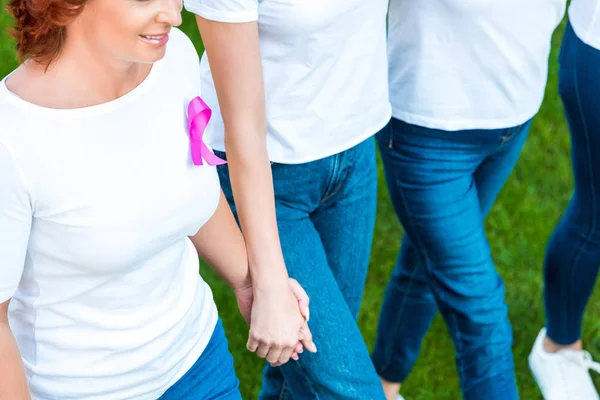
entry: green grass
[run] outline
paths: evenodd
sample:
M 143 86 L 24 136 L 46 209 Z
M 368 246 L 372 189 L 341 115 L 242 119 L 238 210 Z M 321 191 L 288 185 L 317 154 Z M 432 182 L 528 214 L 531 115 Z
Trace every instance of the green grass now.
M 542 399 L 528 369 L 526 360 L 533 341 L 544 322 L 542 298 L 542 263 L 546 241 L 567 203 L 572 187 L 570 167 L 568 134 L 557 92 L 557 57 L 563 25 L 553 39 L 553 52 L 550 59 L 550 75 L 544 104 L 533 125 L 531 133 L 520 160 L 489 217 L 486 225 L 495 261 L 507 285 L 507 300 L 515 333 L 514 353 L 521 399 Z M 359 323 L 368 345 L 372 347 L 375 338 L 378 316 L 386 283 L 391 272 L 402 235 L 402 230 L 394 215 L 380 170 L 378 215 L 372 259 Z M 403 393 L 408 399 L 423 400 L 449 400 L 460 399 L 458 381 L 454 366 L 454 351 L 446 327 L 438 315 L 425 341 L 422 353 L 414 370 L 404 386 Z M 245 351 L 247 330 L 238 314 L 234 297 L 210 269 L 204 268 L 202 274 L 212 287 L 228 334 L 244 398 L 249 399 L 256 398 L 260 383 L 261 360 Z M 584 339 L 589 350 L 600 360 L 600 291 L 596 291 L 588 307 L 584 330 Z M 5 31 L 10 24 L 10 18 L 2 11 L 0 15 L 0 79 L 17 66 L 12 43 Z M 186 13 L 182 29 L 192 38 L 200 53 L 202 46 L 192 17 Z M 3 7 L 7 0 L 0 0 Z

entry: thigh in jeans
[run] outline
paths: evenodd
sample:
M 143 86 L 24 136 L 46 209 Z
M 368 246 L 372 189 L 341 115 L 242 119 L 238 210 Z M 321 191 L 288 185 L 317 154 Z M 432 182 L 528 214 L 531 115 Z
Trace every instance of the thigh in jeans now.
M 480 165 L 474 175 L 475 183 L 479 198 L 481 213 L 484 220 L 487 217 L 498 195 L 514 168 L 518 160 L 531 128 L 532 119 L 522 125 L 504 130 L 506 132 L 503 136 L 502 142 L 498 148 L 486 157 L 485 161 Z
M 408 236 L 416 249 L 439 307 L 448 325 L 457 350 L 457 365 L 466 399 L 477 399 L 481 394 L 480 389 L 486 389 L 488 399 L 517 399 L 511 350 L 511 331 L 504 302 L 504 287 L 501 279 L 495 270 L 483 228 L 483 219 L 474 175 L 490 151 L 498 145 L 494 136 L 482 131 L 467 131 L 452 133 L 405 125 L 403 135 L 393 135 L 392 150 L 384 161 L 391 190 L 398 191 L 396 209 Z
M 339 161 L 340 179 L 338 185 L 329 188 L 332 195 L 326 196 L 311 217 L 323 244 L 329 265 L 345 300 L 354 317 L 358 318 L 370 257 L 375 223 L 377 199 L 377 173 L 375 144 L 373 138 L 368 140 L 343 153 Z
M 295 165 L 274 164 L 273 169 L 278 227 L 284 257 L 290 276 L 298 280 L 310 297 L 311 318 L 309 325 L 318 349 L 316 355 L 304 352 L 298 362 L 292 361 L 279 368 L 266 367 L 260 399 L 384 399 L 381 385 L 369 357 L 368 351 L 356 323 L 353 313 L 348 306 L 330 265 L 322 239 L 310 216 L 321 204 L 321 194 L 327 186 L 333 160 L 329 158 L 310 163 Z M 226 167 L 219 167 L 222 187 L 231 205 L 233 200 Z

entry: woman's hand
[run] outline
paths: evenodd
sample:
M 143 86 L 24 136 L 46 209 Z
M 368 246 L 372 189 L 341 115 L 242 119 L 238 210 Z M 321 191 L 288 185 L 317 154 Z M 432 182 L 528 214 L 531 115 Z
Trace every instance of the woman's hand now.
M 250 283 L 234 289 L 242 316 L 251 326 L 247 347 L 249 351 L 257 353 L 260 357 L 265 358 L 274 366 L 279 366 L 289 361 L 290 358 L 297 360 L 304 347 L 309 351 L 316 352 L 316 347 L 312 340 L 312 335 L 308 327 L 309 309 L 309 297 L 300 285 L 295 279 L 289 279 L 289 286 L 270 291 L 266 290 L 255 290 Z M 286 300 L 285 304 L 281 301 L 282 297 Z M 299 314 L 301 318 L 294 318 Z
M 294 278 L 290 278 L 289 282 L 291 290 L 298 302 L 299 309 L 305 321 L 301 329 L 299 337 L 300 341 L 294 350 L 292 357 L 295 361 L 299 358 L 298 354 L 302 352 L 304 347 L 306 347 L 308 351 L 313 353 L 317 351 L 316 345 L 314 344 L 312 334 L 308 326 L 308 322 L 310 317 L 310 312 L 309 305 L 310 301 L 308 295 L 299 283 Z M 275 367 L 282 365 L 284 363 L 279 362 L 275 363 L 270 364 Z

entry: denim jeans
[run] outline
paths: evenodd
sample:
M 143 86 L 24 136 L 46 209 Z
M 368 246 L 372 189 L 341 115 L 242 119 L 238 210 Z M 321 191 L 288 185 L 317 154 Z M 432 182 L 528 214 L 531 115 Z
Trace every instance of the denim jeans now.
M 388 188 L 395 210 L 406 231 L 391 279 L 386 290 L 373 358 L 378 373 L 389 382 L 401 382 L 405 380 L 417 359 L 423 339 L 438 309 L 444 318 L 456 349 L 456 362 L 464 398 L 468 400 L 513 400 L 518 398 L 512 352 L 512 330 L 507 314 L 503 281 L 494 267 L 484 229 L 484 220 L 518 158 L 527 136 L 531 122 L 513 128 L 494 130 L 470 130 L 451 132 L 421 127 L 393 119 L 387 129 L 380 132 L 377 138 L 384 166 Z
M 279 368 L 265 367 L 259 399 L 357 399 L 385 399 L 381 385 L 356 322 L 361 302 L 369 260 L 375 219 L 377 174 L 374 142 L 372 138 L 346 151 L 317 161 L 297 165 L 274 163 L 272 167 L 278 228 L 285 262 L 290 276 L 298 280 L 310 297 L 311 311 L 310 328 L 319 351 L 314 354 L 302 353 L 299 361 L 291 361 Z M 227 165 L 218 168 L 223 190 L 235 214 L 235 212 Z M 223 159 L 226 154 L 215 152 Z
M 234 370 L 233 358 L 228 349 L 228 344 L 220 318 L 208 344 L 198 360 L 186 374 L 162 395 L 158 400 L 242 400 L 239 390 L 239 383 Z
M 564 345 L 570 344 L 580 339 L 583 314 L 597 278 L 600 264 L 600 78 L 600 50 L 588 46 L 578 38 L 570 24 L 566 28 L 560 53 L 559 88 L 570 130 L 571 140 L 572 165 L 575 185 L 573 194 L 567 209 L 555 229 L 548 244 L 544 269 L 544 288 L 546 315 L 547 334 L 554 342 Z

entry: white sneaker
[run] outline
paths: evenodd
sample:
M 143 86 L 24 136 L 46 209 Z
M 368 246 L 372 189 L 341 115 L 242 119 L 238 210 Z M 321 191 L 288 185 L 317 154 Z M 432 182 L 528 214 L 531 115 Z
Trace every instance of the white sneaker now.
M 600 373 L 600 363 L 593 361 L 591 355 L 585 351 L 563 350 L 553 353 L 546 352 L 543 347 L 543 341 L 546 335 L 545 327 L 539 333 L 529 357 L 529 366 L 545 400 L 600 400 L 600 398 L 588 371 L 593 370 Z
M 397 400 L 405 400 L 403 396 L 399 394 L 398 395 Z

